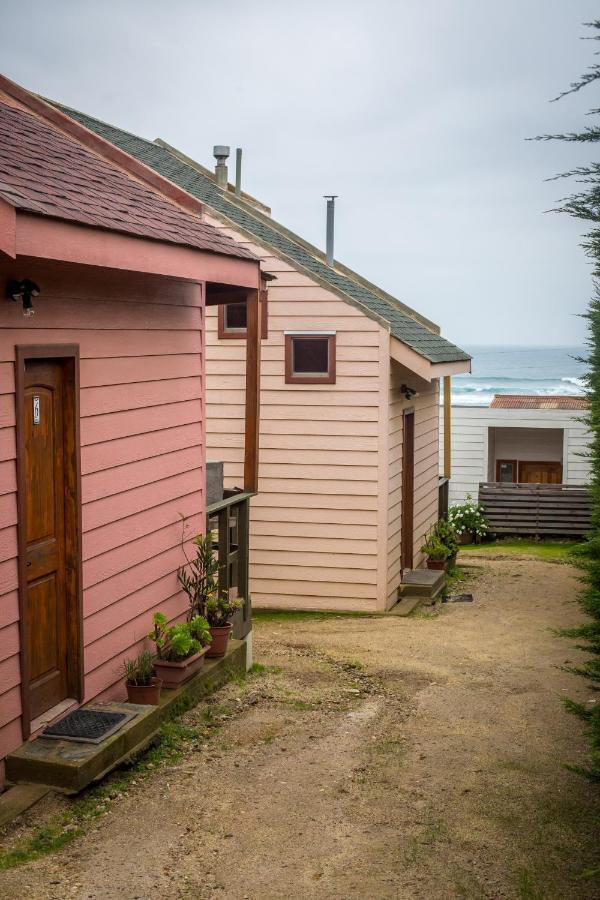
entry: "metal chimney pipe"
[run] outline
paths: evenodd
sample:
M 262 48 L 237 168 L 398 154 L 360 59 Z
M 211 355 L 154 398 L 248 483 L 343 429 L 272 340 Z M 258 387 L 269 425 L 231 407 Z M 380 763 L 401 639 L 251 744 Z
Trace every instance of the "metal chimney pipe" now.
M 228 159 L 230 152 L 230 147 L 225 145 L 215 145 L 213 148 L 213 154 L 217 161 L 215 169 L 216 182 L 218 186 L 226 190 L 228 185 L 228 173 L 226 161 Z
M 241 195 L 241 181 L 242 159 L 242 148 L 236 148 L 236 163 L 235 186 L 235 195 L 240 198 Z
M 327 264 L 331 267 L 333 267 L 334 261 L 334 227 L 335 205 L 335 199 L 337 199 L 338 195 L 324 195 L 324 197 L 327 201 L 326 224 L 326 250 Z

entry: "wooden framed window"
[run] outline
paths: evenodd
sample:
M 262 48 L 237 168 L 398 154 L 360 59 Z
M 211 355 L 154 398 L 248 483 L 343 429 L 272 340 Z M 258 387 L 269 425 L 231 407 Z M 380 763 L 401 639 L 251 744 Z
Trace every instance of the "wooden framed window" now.
M 218 307 L 218 339 L 247 339 L 247 310 L 245 302 L 221 304 Z M 268 339 L 268 317 L 267 292 L 263 291 L 261 295 L 261 340 Z
M 496 460 L 496 481 L 506 483 L 518 483 L 518 467 L 517 460 Z
M 336 337 L 335 332 L 285 332 L 285 383 L 290 384 L 334 384 L 336 380 Z

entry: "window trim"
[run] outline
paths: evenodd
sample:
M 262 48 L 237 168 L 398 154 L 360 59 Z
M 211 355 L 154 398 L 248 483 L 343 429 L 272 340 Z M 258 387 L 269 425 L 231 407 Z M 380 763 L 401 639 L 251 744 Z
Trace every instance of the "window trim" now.
M 225 307 L 232 304 L 218 304 L 218 339 L 235 340 L 247 340 L 247 329 L 227 329 L 225 326 Z M 268 340 L 268 298 L 267 291 L 261 291 L 261 340 Z
M 315 332 L 300 331 L 292 332 L 285 331 L 284 335 L 285 341 L 285 384 L 316 384 L 328 385 L 336 383 L 336 332 L 329 331 Z M 326 338 L 328 342 L 328 372 L 323 374 L 307 375 L 294 373 L 292 368 L 293 362 L 293 338 L 300 338 L 314 340 Z

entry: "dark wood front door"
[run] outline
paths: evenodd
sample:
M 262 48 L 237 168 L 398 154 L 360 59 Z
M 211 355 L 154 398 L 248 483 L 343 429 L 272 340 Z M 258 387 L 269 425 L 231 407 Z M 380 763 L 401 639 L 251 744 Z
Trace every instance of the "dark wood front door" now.
M 78 596 L 78 531 L 74 360 L 38 358 L 24 360 L 20 425 L 20 507 L 22 518 L 21 553 L 23 633 L 27 680 L 26 688 L 29 717 L 33 719 L 68 697 L 78 696 L 79 623 Z
M 401 515 L 401 561 L 402 571 L 413 568 L 414 518 L 414 411 L 404 411 L 403 422 L 402 486 Z

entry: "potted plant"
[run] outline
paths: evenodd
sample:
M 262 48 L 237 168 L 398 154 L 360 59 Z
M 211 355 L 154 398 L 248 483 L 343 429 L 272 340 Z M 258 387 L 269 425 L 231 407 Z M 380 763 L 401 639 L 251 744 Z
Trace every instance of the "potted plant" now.
M 474 501 L 471 495 L 467 494 L 465 502 L 451 507 L 448 513 L 448 521 L 452 526 L 459 538 L 461 545 L 475 542 L 479 543 L 488 529 L 482 504 Z
M 159 612 L 153 615 L 154 628 L 148 636 L 156 646 L 157 656 L 154 662 L 154 669 L 165 687 L 176 687 L 188 681 L 201 667 L 211 639 L 208 623 L 202 616 L 196 616 L 188 622 L 180 622 L 170 626 L 165 615 Z
M 448 548 L 442 543 L 437 535 L 432 531 L 427 537 L 420 550 L 427 555 L 427 568 L 435 570 L 443 570 L 447 559 L 449 555 Z
M 218 593 L 206 601 L 206 617 L 208 621 L 212 640 L 206 656 L 213 658 L 225 655 L 233 627 L 231 619 L 237 610 L 241 608 L 243 601 Z
M 197 535 L 193 540 L 196 550 L 195 558 L 190 559 L 186 556 L 186 565 L 179 568 L 177 574 L 180 585 L 188 597 L 190 608 L 188 616 L 190 620 L 195 616 L 206 616 L 206 602 L 218 594 L 218 583 L 219 565 L 213 549 L 212 535 Z M 185 548 L 182 534 L 182 548 L 185 554 Z
M 162 680 L 154 674 L 154 659 L 152 653 L 147 650 L 143 650 L 134 658 L 128 658 L 123 661 L 122 668 L 126 684 L 128 702 L 149 705 L 158 705 Z

